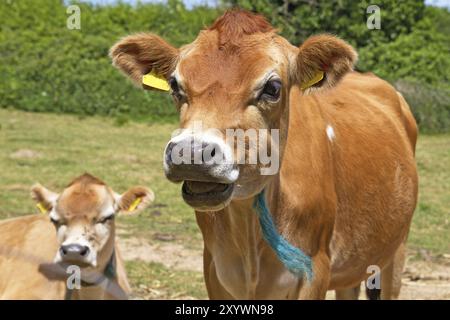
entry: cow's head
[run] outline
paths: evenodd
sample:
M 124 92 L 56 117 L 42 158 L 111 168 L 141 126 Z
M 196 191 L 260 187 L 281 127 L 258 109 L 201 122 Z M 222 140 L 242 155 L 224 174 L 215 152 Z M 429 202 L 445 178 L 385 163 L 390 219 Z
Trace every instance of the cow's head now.
M 59 194 L 53 192 L 38 184 L 32 187 L 32 196 L 41 211 L 48 213 L 49 217 L 56 229 L 59 248 L 55 257 L 55 262 L 73 264 L 83 267 L 94 267 L 107 264 L 112 254 L 114 247 L 115 226 L 114 219 L 117 214 L 122 211 L 131 212 L 136 212 L 146 207 L 154 198 L 153 194 L 149 189 L 142 187 L 134 187 L 122 195 L 117 194 L 100 180 L 88 174 L 84 174 L 73 181 Z
M 167 178 L 175 182 L 184 182 L 182 190 L 185 201 L 197 210 L 210 211 L 219 210 L 228 204 L 231 199 L 243 199 L 254 195 L 262 190 L 272 176 L 277 173 L 281 162 L 288 128 L 289 100 L 291 90 L 311 91 L 333 86 L 345 73 L 351 70 L 356 59 L 356 53 L 350 45 L 331 35 L 312 36 L 299 47 L 293 46 L 280 36 L 263 17 L 245 11 L 231 10 L 218 19 L 209 29 L 201 31 L 195 42 L 176 49 L 155 34 L 137 34 L 126 37 L 113 46 L 110 52 L 114 65 L 126 74 L 138 85 L 142 85 L 142 76 L 151 72 L 167 79 L 180 116 L 180 130 L 169 142 L 165 150 L 164 167 Z M 255 164 L 255 150 L 258 158 Z M 261 161 L 264 156 L 268 156 L 265 161 Z

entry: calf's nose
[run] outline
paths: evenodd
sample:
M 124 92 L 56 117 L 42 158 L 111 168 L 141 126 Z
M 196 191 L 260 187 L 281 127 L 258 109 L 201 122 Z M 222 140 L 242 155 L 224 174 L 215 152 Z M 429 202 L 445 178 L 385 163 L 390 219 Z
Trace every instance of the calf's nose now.
M 89 247 L 77 244 L 70 244 L 66 245 L 62 245 L 60 248 L 60 253 L 62 258 L 66 260 L 83 260 L 89 253 Z

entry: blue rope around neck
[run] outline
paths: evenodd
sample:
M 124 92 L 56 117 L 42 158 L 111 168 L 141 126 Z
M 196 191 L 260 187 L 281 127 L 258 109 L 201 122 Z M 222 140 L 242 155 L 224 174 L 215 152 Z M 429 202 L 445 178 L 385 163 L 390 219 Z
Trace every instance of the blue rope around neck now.
M 283 236 L 279 234 L 273 220 L 265 199 L 264 190 L 257 195 L 254 203 L 254 207 L 258 215 L 259 220 L 264 238 L 275 252 L 279 259 L 290 272 L 299 277 L 303 277 L 306 273 L 307 281 L 311 281 L 313 277 L 312 264 L 311 257 L 307 255 L 300 249 L 289 243 Z

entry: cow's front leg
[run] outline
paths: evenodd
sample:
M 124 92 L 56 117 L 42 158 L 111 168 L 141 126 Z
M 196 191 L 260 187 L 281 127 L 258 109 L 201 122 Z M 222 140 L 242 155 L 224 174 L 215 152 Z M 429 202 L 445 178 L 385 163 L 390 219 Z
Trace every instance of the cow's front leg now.
M 309 282 L 305 277 L 301 284 L 298 298 L 301 300 L 312 300 L 325 299 L 327 290 L 329 285 L 330 277 L 330 259 L 325 250 L 319 250 L 316 255 L 312 257 L 313 266 L 312 267 L 312 278 Z

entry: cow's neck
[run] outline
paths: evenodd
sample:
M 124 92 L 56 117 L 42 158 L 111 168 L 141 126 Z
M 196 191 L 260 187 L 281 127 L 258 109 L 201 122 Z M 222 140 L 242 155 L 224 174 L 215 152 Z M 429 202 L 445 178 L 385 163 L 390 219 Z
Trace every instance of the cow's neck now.
M 263 238 L 257 214 L 254 207 L 255 196 L 244 200 L 234 200 L 224 209 L 220 212 L 208 213 L 196 212 L 197 221 L 202 231 L 205 248 L 211 256 L 219 281 L 234 298 L 245 299 L 257 299 L 262 297 L 257 296 L 257 287 L 266 276 L 282 276 L 286 271 L 276 258 L 272 250 Z M 267 274 L 268 269 L 262 265 L 262 261 L 274 261 L 270 269 L 273 274 Z M 269 194 L 273 186 L 273 181 L 265 189 Z
M 87 271 L 82 270 L 82 278 L 81 285 L 80 289 L 67 292 L 69 299 L 82 300 L 91 300 L 93 299 L 98 300 L 105 299 L 108 294 L 108 289 L 111 285 L 110 281 L 111 282 L 116 282 L 116 273 L 115 258 L 114 253 L 111 256 L 109 261 L 106 266 Z
M 258 280 L 259 267 L 258 256 L 258 247 L 262 239 L 259 229 L 258 221 L 252 207 L 254 198 L 250 198 L 243 200 L 234 200 L 224 209 L 220 212 L 208 213 L 197 213 L 197 220 L 202 231 L 206 248 L 212 255 L 217 272 L 217 276 L 223 280 L 220 282 L 232 282 L 239 283 L 240 288 L 235 291 L 239 291 L 243 298 L 254 298 L 256 287 Z M 235 268 L 229 268 L 230 264 L 234 264 Z M 229 292 L 234 289 L 227 288 Z M 230 277 L 234 279 L 222 279 Z

